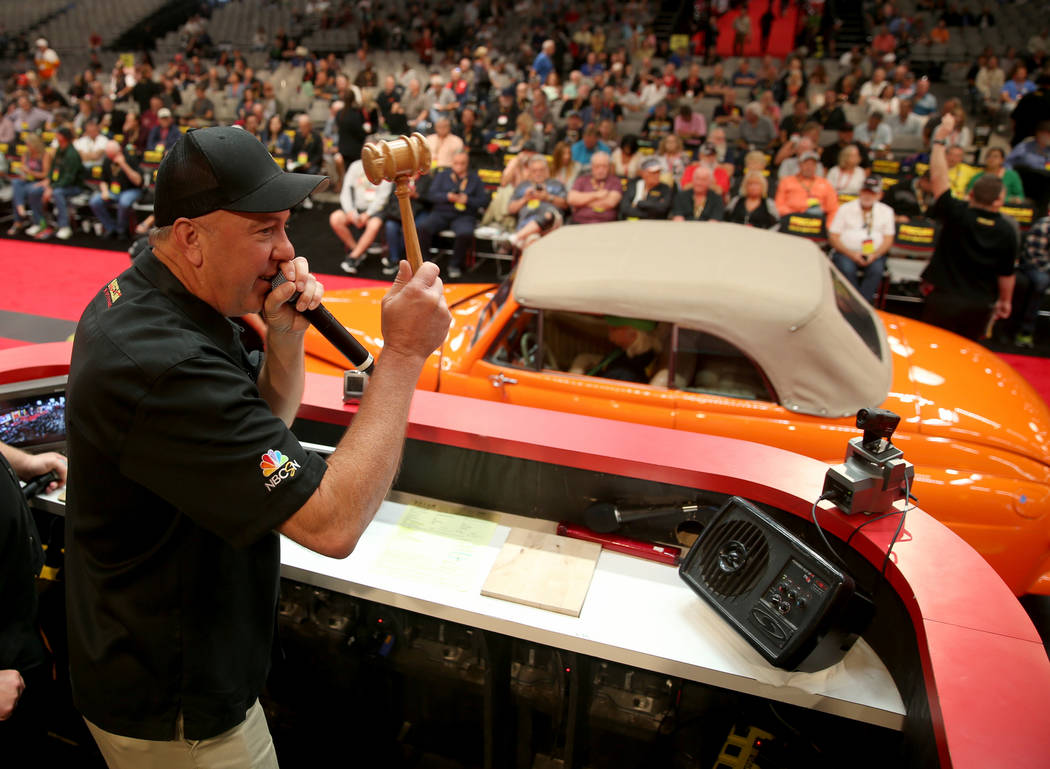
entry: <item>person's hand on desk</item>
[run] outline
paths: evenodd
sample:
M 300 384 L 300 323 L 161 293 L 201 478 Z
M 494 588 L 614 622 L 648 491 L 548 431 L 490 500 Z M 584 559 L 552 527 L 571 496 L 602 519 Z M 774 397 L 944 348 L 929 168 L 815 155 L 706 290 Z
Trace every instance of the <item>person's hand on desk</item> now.
M 39 454 L 32 454 L 10 446 L 0 443 L 0 450 L 20 479 L 27 481 L 54 471 L 59 479 L 50 483 L 44 492 L 49 492 L 65 485 L 67 474 L 67 461 L 64 456 L 56 452 L 47 452 Z
M 64 456 L 56 452 L 47 452 L 40 454 L 27 454 L 27 458 L 25 465 L 25 471 L 18 473 L 23 480 L 28 480 L 48 473 L 52 471 L 58 476 L 58 480 L 51 482 L 44 491 L 50 492 L 65 485 L 67 473 L 67 461 Z

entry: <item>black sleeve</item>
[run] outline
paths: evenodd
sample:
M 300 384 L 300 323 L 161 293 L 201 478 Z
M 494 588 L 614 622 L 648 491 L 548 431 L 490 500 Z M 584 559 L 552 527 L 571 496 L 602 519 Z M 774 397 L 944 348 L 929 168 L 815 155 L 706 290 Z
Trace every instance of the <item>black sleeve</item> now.
M 1013 275 L 1016 271 L 1019 252 L 1019 244 L 1018 233 L 1014 225 L 1008 225 L 1004 230 L 1004 247 L 1001 254 L 996 263 L 996 273 L 1001 277 L 1007 277 Z
M 312 132 L 307 146 L 309 165 L 319 169 L 323 161 L 323 143 L 319 136 L 316 132 Z
M 647 219 L 667 219 L 671 204 L 671 190 L 665 185 L 658 185 L 653 191 L 659 193 L 655 195 L 648 195 L 638 202 L 637 207 L 644 215 Z
M 725 206 L 722 197 L 716 193 L 712 195 L 709 191 L 704 213 L 704 218 L 709 220 L 720 221 L 723 219 L 725 212 Z
M 634 196 L 635 184 L 640 184 L 642 180 L 635 180 L 629 184 L 623 192 L 619 206 L 619 215 L 621 219 L 626 219 L 630 217 L 640 217 L 643 215 L 633 205 L 632 201 Z
M 307 451 L 261 397 L 254 383 L 243 371 L 222 356 L 201 356 L 185 360 L 165 372 L 138 405 L 119 459 L 122 474 L 151 490 L 204 528 L 236 546 L 248 546 L 282 524 L 303 506 L 318 486 L 327 467 L 320 457 Z
M 939 220 L 944 220 L 952 218 L 956 216 L 960 213 L 960 209 L 964 209 L 966 204 L 961 201 L 957 201 L 952 195 L 950 189 L 944 191 L 934 202 L 927 212 L 931 218 Z
M 470 210 L 481 213 L 488 205 L 491 199 L 491 195 L 484 185 L 477 173 L 471 172 L 469 178 L 467 189 L 468 201 L 468 206 Z
M 670 213 L 671 216 L 682 216 L 687 220 L 691 220 L 693 217 L 692 193 L 691 189 L 681 189 L 674 196 Z
M 731 199 L 728 206 L 723 213 L 723 220 L 727 222 L 736 223 L 743 223 L 743 216 L 739 217 L 735 216 L 738 204 L 740 203 L 742 199 L 739 195 Z

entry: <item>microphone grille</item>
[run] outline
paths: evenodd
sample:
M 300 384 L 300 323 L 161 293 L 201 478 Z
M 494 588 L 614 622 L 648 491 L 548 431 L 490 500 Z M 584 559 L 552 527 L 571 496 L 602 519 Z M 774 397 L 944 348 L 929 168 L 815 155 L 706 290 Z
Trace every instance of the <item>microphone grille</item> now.
M 274 289 L 288 281 L 281 271 L 278 271 L 277 273 L 271 281 L 271 288 Z

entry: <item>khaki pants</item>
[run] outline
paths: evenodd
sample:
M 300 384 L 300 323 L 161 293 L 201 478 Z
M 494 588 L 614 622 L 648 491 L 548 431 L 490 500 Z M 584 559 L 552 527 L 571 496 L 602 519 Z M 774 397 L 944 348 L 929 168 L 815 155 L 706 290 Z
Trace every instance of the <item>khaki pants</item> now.
M 176 739 L 169 741 L 154 741 L 126 737 L 110 733 L 85 720 L 105 759 L 109 769 L 278 769 L 276 754 L 261 705 L 257 700 L 247 712 L 245 720 L 239 725 L 218 736 L 203 740 L 189 740 L 184 738 L 181 715 L 178 721 Z

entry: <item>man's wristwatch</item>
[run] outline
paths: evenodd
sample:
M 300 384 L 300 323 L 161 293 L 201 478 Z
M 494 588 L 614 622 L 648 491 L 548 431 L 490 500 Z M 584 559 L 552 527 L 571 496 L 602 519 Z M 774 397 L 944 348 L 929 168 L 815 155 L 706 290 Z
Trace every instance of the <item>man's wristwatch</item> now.
M 936 145 L 947 146 L 948 143 L 946 139 L 933 139 L 931 142 L 932 145 Z

